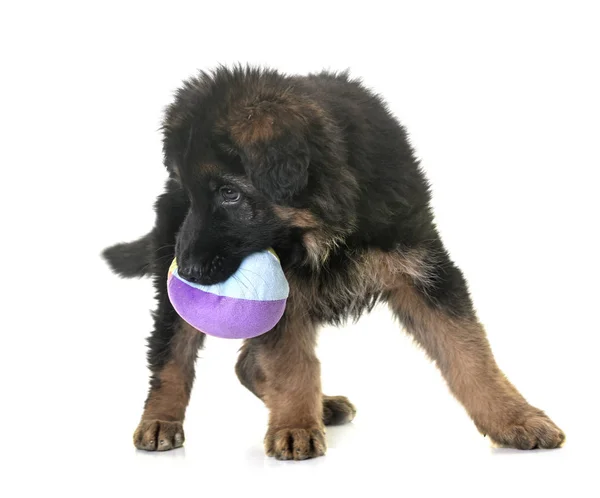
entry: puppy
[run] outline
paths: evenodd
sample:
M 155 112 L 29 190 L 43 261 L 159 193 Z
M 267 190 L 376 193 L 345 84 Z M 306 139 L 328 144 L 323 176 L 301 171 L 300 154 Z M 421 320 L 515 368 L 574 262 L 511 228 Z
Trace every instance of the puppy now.
M 349 423 L 355 415 L 355 408 L 345 397 L 322 394 L 319 361 L 314 353 L 317 334 L 321 324 L 341 324 L 384 301 L 438 366 L 454 396 L 462 403 L 478 430 L 499 445 L 523 449 L 560 447 L 565 435 L 542 411 L 528 404 L 495 363 L 484 329 L 476 317 L 465 279 L 444 248 L 433 221 L 428 184 L 408 142 L 406 132 L 388 110 L 383 101 L 345 73 L 323 73 L 292 77 L 271 70 L 221 67 L 185 81 L 165 113 L 163 151 L 169 178 L 155 205 L 156 223 L 152 231 L 137 241 L 107 248 L 103 255 L 116 273 L 126 277 L 152 275 L 158 300 L 149 347 L 150 388 L 141 421 L 133 436 L 137 449 L 163 451 L 183 445 L 183 420 L 194 378 L 194 363 L 205 336 L 180 319 L 167 298 L 166 277 L 172 258 L 177 257 L 180 274 L 191 281 L 210 285 L 229 278 L 248 254 L 273 247 L 279 255 L 291 288 L 285 315 L 270 333 L 244 342 L 235 370 L 242 384 L 264 402 L 269 410 L 269 425 L 264 441 L 266 453 L 279 459 L 300 460 L 323 455 L 326 450 L 325 425 Z

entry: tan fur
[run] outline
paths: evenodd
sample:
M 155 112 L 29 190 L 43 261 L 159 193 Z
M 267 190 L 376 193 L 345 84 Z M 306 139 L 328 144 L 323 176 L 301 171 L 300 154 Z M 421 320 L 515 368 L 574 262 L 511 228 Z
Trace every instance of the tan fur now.
M 198 340 L 199 332 L 181 319 L 173 337 L 172 354 L 172 359 L 156 374 L 159 380 L 159 384 L 157 388 L 152 389 L 148 397 L 142 420 L 149 420 L 156 419 L 168 421 L 183 421 L 189 398 L 189 391 L 193 378 L 193 370 L 197 348 L 195 344 Z
M 352 403 L 344 396 L 329 396 L 323 395 L 323 419 L 325 425 L 341 425 L 352 421 L 356 414 L 356 409 Z
M 384 292 L 392 288 L 400 278 L 417 279 L 426 282 L 430 279 L 430 272 L 426 265 L 422 263 L 424 252 L 420 250 L 411 250 L 403 253 L 395 252 L 386 252 L 378 250 L 370 250 L 356 255 L 345 275 L 332 283 L 329 289 L 330 294 L 329 298 L 335 303 L 359 301 L 367 294 Z M 310 280 L 299 278 L 292 272 L 288 272 L 287 277 L 292 289 L 298 289 L 295 293 L 296 299 L 307 309 L 317 309 L 321 306 L 323 289 L 320 287 L 318 279 Z
M 418 292 L 410 279 L 400 277 L 391 293 L 389 300 L 391 308 L 401 317 L 408 330 L 438 366 L 452 393 L 463 405 L 481 432 L 490 436 L 493 441 L 515 447 L 530 448 L 538 444 L 543 447 L 554 447 L 561 444 L 565 436 L 541 411 L 529 405 L 523 397 L 507 379 L 496 364 L 483 327 L 474 316 L 467 318 L 455 318 L 425 302 L 423 294 Z
M 386 252 L 374 249 L 364 252 L 356 261 L 356 279 L 363 282 L 368 282 L 369 286 L 375 289 L 385 290 L 395 285 L 400 277 L 409 277 L 409 279 L 416 280 L 423 282 L 428 282 L 430 278 L 430 270 L 424 262 L 425 256 L 425 251 L 420 249 L 413 249 L 402 252 Z
M 180 319 L 176 326 L 171 349 L 172 357 L 159 372 L 154 372 L 159 382 L 151 390 L 146 401 L 145 409 L 140 422 L 134 433 L 133 440 L 135 446 L 139 449 L 150 451 L 164 451 L 182 446 L 185 439 L 182 423 L 184 419 L 194 375 L 194 365 L 198 348 L 201 342 L 201 337 L 199 332 L 184 321 Z
M 276 117 L 266 111 L 259 109 L 247 109 L 248 115 L 246 119 L 241 119 L 233 123 L 231 127 L 231 134 L 234 141 L 240 145 L 244 145 L 267 141 L 276 138 L 277 134 L 274 126 Z
M 189 399 L 185 391 L 185 387 L 186 380 L 182 370 L 175 362 L 171 361 L 164 367 L 158 375 L 160 382 L 160 387 L 157 389 L 153 389 L 149 395 L 142 419 L 147 420 L 157 419 L 170 421 L 183 420 L 185 413 L 185 409 Z
M 343 234 L 336 234 L 329 229 L 312 213 L 306 209 L 299 209 L 276 205 L 274 209 L 276 215 L 290 226 L 306 230 L 303 236 L 304 246 L 307 252 L 308 262 L 315 268 L 319 268 L 327 259 L 332 251 L 340 244 L 343 239 Z
M 269 428 L 265 437 L 265 446 L 267 454 L 283 459 L 304 459 L 324 454 L 326 447 L 324 435 L 323 412 L 323 399 L 320 380 L 320 364 L 315 354 L 316 328 L 306 320 L 306 316 L 292 301 L 280 327 L 281 334 L 275 343 L 267 341 L 257 348 L 257 360 L 262 376 L 255 387 L 269 410 Z
M 310 264 L 315 268 L 318 268 L 324 264 L 333 250 L 340 244 L 342 237 L 340 236 L 336 236 L 324 230 L 320 230 L 316 231 L 312 231 L 305 234 L 303 239 L 305 248 L 306 248 Z
M 315 353 L 316 331 L 314 325 L 307 320 L 306 309 L 317 306 L 321 298 L 318 280 L 311 283 L 290 274 L 290 294 L 284 322 L 280 324 L 280 334 L 275 345 L 267 342 L 257 350 L 258 370 L 261 374 L 254 377 L 253 388 L 270 410 L 269 428 L 265 441 L 267 453 L 283 459 L 307 458 L 306 447 L 307 441 L 311 442 L 312 453 L 308 456 L 316 456 L 325 450 L 325 441 L 323 437 L 323 423 L 346 423 L 354 417 L 355 409 L 347 399 L 342 397 L 324 397 L 321 392 L 319 363 Z M 402 275 L 422 276 L 426 273 L 417 263 L 420 255 L 409 253 L 404 255 L 386 253 L 377 251 L 359 254 L 349 270 L 352 278 L 340 280 L 345 283 L 334 290 L 339 299 L 346 299 L 352 296 L 360 296 L 366 292 L 379 292 L 392 285 Z M 300 223 L 314 226 L 315 221 L 309 214 L 293 210 L 281 209 L 279 214 Z
M 300 209 L 279 205 L 274 205 L 273 209 L 275 213 L 281 220 L 286 222 L 290 226 L 299 228 L 310 229 L 320 228 L 321 224 L 317 219 L 314 214 L 307 209 Z
M 233 105 L 227 118 L 218 123 L 217 128 L 228 130 L 235 143 L 242 147 L 266 142 L 277 138 L 284 130 L 294 127 L 305 130 L 311 120 L 325 119 L 325 115 L 322 109 L 312 102 L 304 100 L 288 92 L 278 92 L 274 93 L 269 89 L 263 89 L 249 100 L 242 100 Z
M 260 399 L 264 401 L 267 379 L 262 368 L 253 353 L 256 349 L 251 348 L 252 341 L 245 341 L 241 348 L 239 357 L 236 366 L 236 373 L 241 383 Z M 352 403 L 344 396 L 331 396 L 323 395 L 322 403 L 323 407 L 323 421 L 324 425 L 338 425 L 347 423 L 353 420 L 356 413 L 356 409 Z
M 490 418 L 497 418 L 498 403 L 504 407 L 512 405 L 522 405 L 525 401 L 501 373 L 495 362 L 483 328 L 475 318 L 461 319 L 451 317 L 425 303 L 421 296 L 408 282 L 394 291 L 390 300 L 392 308 L 409 317 L 410 331 L 425 350 L 435 361 L 447 380 L 452 391 L 473 417 L 484 425 L 489 425 Z
M 275 348 L 266 346 L 259 351 L 258 362 L 266 380 L 261 388 L 265 403 L 271 410 L 270 425 L 278 428 L 291 427 L 309 427 L 321 425 L 322 411 L 322 397 L 320 381 L 320 364 L 315 354 L 316 330 L 293 304 L 288 310 L 283 335 Z
M 162 420 L 142 420 L 136 429 L 133 437 L 134 445 L 139 449 L 150 451 L 164 451 L 179 447 L 183 445 L 185 438 L 182 422 L 178 421 L 171 422 Z
M 497 367 L 483 329 L 473 312 L 463 281 L 448 273 L 443 285 L 458 286 L 439 299 L 435 278 L 445 279 L 443 265 L 452 265 L 445 254 L 433 254 L 425 247 L 402 251 L 362 250 L 352 243 L 345 245 L 348 235 L 358 230 L 358 203 L 369 200 L 369 186 L 361 182 L 363 161 L 349 162 L 353 147 L 348 147 L 345 123 L 334 121 L 310 94 L 321 95 L 324 87 L 316 78 L 284 79 L 246 74 L 242 84 L 224 83 L 221 105 L 215 107 L 217 117 L 216 132 L 230 138 L 222 147 L 229 155 L 241 155 L 250 177 L 263 194 L 269 194 L 258 175 L 277 166 L 268 162 L 280 153 L 294 160 L 293 146 L 310 165 L 309 173 L 319 181 L 312 181 L 309 199 L 311 210 L 274 206 L 275 214 L 290 226 L 300 229 L 311 271 L 287 269 L 290 292 L 285 316 L 272 332 L 245 342 L 236 369 L 242 383 L 263 400 L 270 411 L 265 446 L 268 454 L 283 459 L 303 459 L 325 453 L 324 421 L 351 420 L 355 410 L 346 398 L 322 396 L 319 363 L 315 354 L 316 322 L 339 322 L 346 317 L 357 317 L 379 300 L 387 301 L 408 330 L 439 367 L 454 395 L 465 407 L 481 431 L 490 435 L 494 441 L 516 447 L 556 447 L 565 437 L 543 413 L 528 404 Z M 135 435 L 138 447 L 155 449 L 159 436 L 178 434 L 193 376 L 190 335 L 177 333 L 173 356 L 161 371 L 155 373 L 159 382 L 149 397 L 146 417 L 170 417 L 179 421 L 143 420 Z M 173 129 L 188 125 L 192 140 L 196 100 L 182 97 L 167 112 L 165 128 L 178 138 Z M 394 202 L 387 203 L 374 203 L 373 221 L 397 219 Z M 197 99 L 212 96 L 213 81 L 207 76 L 190 81 Z M 428 213 L 422 211 L 423 231 L 436 237 Z M 338 260 L 327 266 L 328 260 L 339 249 L 348 263 L 341 269 Z M 422 189 L 416 189 L 405 201 L 422 199 Z M 422 183 L 421 175 L 407 175 L 406 180 Z M 328 223 L 314 213 L 328 213 Z M 356 112 L 365 103 L 356 100 Z M 369 154 L 370 149 L 358 146 L 358 150 Z M 398 155 L 398 168 L 405 159 Z M 380 164 L 372 163 L 376 173 Z M 291 190 L 289 198 L 299 193 Z
M 215 164 L 211 163 L 204 163 L 200 165 L 199 164 L 199 169 L 202 175 L 217 175 L 221 174 L 222 171 L 220 167 Z
M 278 327 L 279 333 L 276 343 L 272 344 L 267 340 L 256 350 L 258 369 L 254 368 L 254 382 L 245 381 L 266 404 L 270 411 L 269 428 L 265 441 L 267 453 L 282 459 L 300 459 L 325 453 L 324 424 L 345 423 L 353 419 L 356 410 L 345 397 L 326 397 L 322 395 L 320 381 L 320 366 L 315 354 L 316 331 L 314 326 L 307 318 L 306 310 L 318 306 L 321 296 L 318 281 L 310 282 L 290 274 L 290 293 L 286 315 Z M 410 253 L 404 256 L 380 252 L 359 254 L 349 270 L 351 279 L 342 279 L 333 293 L 340 299 L 347 299 L 368 292 L 382 291 L 403 274 L 423 275 L 416 263 L 418 256 Z M 281 209 L 279 215 L 298 223 L 314 226 L 316 221 L 309 214 L 296 210 Z
M 490 436 L 493 441 L 513 447 L 528 448 L 538 445 L 542 447 L 555 447 L 564 441 L 564 434 L 538 409 L 530 406 L 499 369 L 495 361 L 484 330 L 475 316 L 457 318 L 428 302 L 424 293 L 416 288 L 417 283 L 423 288 L 432 283 L 431 265 L 436 256 L 417 249 L 404 252 L 385 252 L 377 250 L 370 250 L 356 256 L 353 266 L 347 269 L 346 278 L 332 283 L 330 299 L 339 299 L 340 303 L 358 299 L 366 293 L 382 292 L 386 297 L 392 309 L 401 319 L 407 329 L 437 364 L 446 380 L 452 393 L 463 405 L 481 432 Z M 323 289 L 319 287 L 318 281 L 310 282 L 290 275 L 291 296 L 300 308 L 319 309 Z

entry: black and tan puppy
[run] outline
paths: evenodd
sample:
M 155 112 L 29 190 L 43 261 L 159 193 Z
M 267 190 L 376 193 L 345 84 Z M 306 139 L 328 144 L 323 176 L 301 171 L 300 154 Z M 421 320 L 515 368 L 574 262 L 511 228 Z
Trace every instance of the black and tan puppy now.
M 522 449 L 559 447 L 565 435 L 542 411 L 530 405 L 497 367 L 483 328 L 476 317 L 463 274 L 450 260 L 433 223 L 428 186 L 401 125 L 392 116 L 381 99 L 344 74 L 321 73 L 304 77 L 286 76 L 270 70 L 218 68 L 213 74 L 202 73 L 183 84 L 164 119 L 164 161 L 170 175 L 164 192 L 157 198 L 155 228 L 140 240 L 108 248 L 104 254 L 114 271 L 124 276 L 153 275 L 158 299 L 154 330 L 149 340 L 150 390 L 133 443 L 142 450 L 165 450 L 180 446 L 185 441 L 182 425 L 194 376 L 194 363 L 205 336 L 179 319 L 166 297 L 166 276 L 170 261 L 177 256 L 181 273 L 190 280 L 210 285 L 228 278 L 248 254 L 273 246 L 280 257 L 291 288 L 285 316 L 272 332 L 244 343 L 236 368 L 240 381 L 267 405 L 270 415 L 265 442 L 266 453 L 280 459 L 305 459 L 326 453 L 324 425 L 350 422 L 356 411 L 347 398 L 322 394 L 315 340 L 321 324 L 339 324 L 349 317 L 357 317 L 378 302 L 385 302 L 439 367 L 455 397 L 462 403 L 478 430 L 498 444 Z

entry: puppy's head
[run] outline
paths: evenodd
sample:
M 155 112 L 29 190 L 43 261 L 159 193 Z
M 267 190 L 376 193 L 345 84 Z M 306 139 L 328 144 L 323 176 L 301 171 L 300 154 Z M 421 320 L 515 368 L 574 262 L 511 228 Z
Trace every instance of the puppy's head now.
M 311 226 L 324 225 L 323 217 L 330 216 L 345 206 L 332 203 L 331 183 L 326 174 L 326 168 L 316 168 L 324 157 L 318 143 L 335 144 L 335 136 L 324 137 L 323 113 L 315 103 L 291 92 L 289 80 L 273 72 L 240 69 L 232 71 L 222 69 L 211 75 L 202 74 L 184 85 L 167 111 L 163 128 L 165 163 L 170 173 L 180 184 L 189 198 L 190 208 L 177 236 L 176 251 L 180 272 L 185 279 L 204 284 L 212 284 L 226 279 L 236 271 L 243 258 L 252 253 L 272 247 L 285 252 Z
M 226 279 L 237 270 L 243 258 L 252 253 L 273 246 L 284 230 L 268 203 L 256 190 L 244 175 L 233 173 L 227 162 L 212 160 L 209 163 L 198 165 L 194 175 L 182 174 L 184 186 L 190 200 L 190 208 L 177 236 L 176 251 L 180 272 L 185 279 L 202 284 L 213 284 Z

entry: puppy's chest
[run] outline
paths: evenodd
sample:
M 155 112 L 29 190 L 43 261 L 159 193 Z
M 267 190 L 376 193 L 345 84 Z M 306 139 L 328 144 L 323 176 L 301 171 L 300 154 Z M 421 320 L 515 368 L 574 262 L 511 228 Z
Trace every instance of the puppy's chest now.
M 338 325 L 348 319 L 357 319 L 363 313 L 370 310 L 379 300 L 383 291 L 382 287 L 375 282 L 350 267 L 344 270 L 337 270 L 321 271 L 312 275 L 296 276 L 290 279 L 290 298 L 299 306 L 316 322 Z
M 418 249 L 385 251 L 377 249 L 341 253 L 331 259 L 318 269 L 302 268 L 289 274 L 290 288 L 290 298 L 317 322 L 339 324 L 349 318 L 356 319 L 365 311 L 370 311 L 378 301 L 384 299 L 391 289 L 398 288 L 417 281 L 425 285 L 429 280 L 429 273 L 423 251 Z

